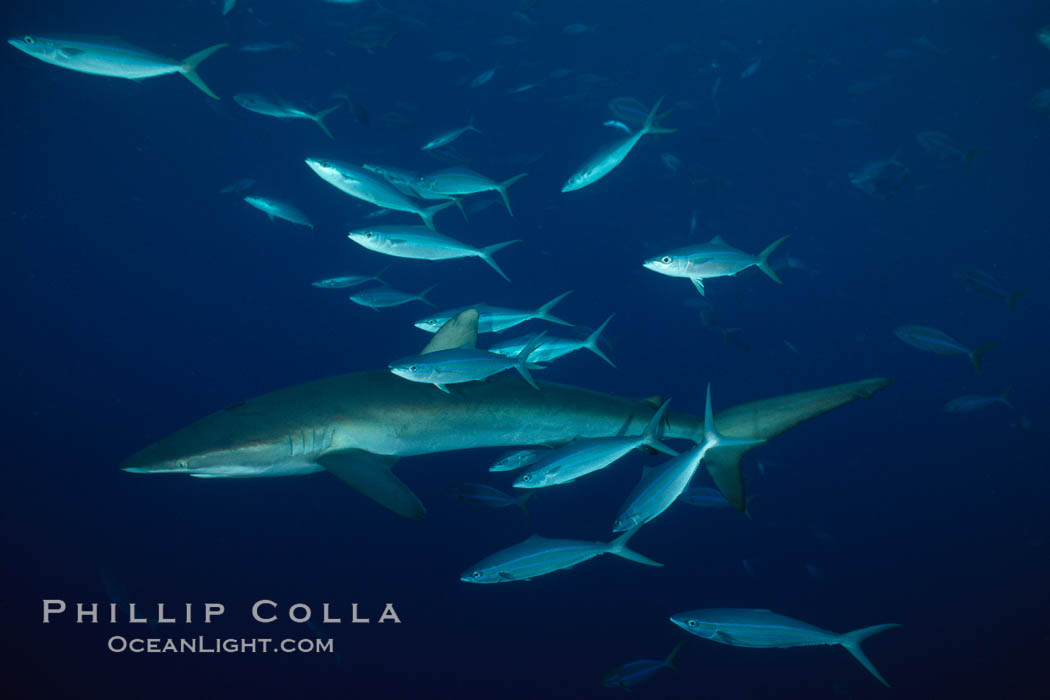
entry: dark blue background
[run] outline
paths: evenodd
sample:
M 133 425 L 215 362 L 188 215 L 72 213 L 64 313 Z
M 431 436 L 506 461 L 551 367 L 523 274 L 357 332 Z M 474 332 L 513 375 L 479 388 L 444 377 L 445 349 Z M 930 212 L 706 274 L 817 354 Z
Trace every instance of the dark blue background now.
M 214 2 L 6 3 L 4 36 L 56 32 L 115 35 L 163 54 L 182 57 L 214 43 L 294 39 L 295 53 L 246 54 L 231 47 L 206 60 L 199 73 L 224 100 L 213 103 L 177 75 L 135 83 L 62 71 L 7 47 L 4 53 L 2 322 L 4 651 L 8 697 L 66 697 L 104 687 L 111 698 L 214 696 L 612 697 L 599 678 L 619 662 L 661 657 L 685 635 L 666 620 L 673 612 L 698 607 L 762 607 L 841 632 L 890 620 L 904 625 L 864 645 L 894 689 L 886 691 L 841 649 L 746 650 L 690 639 L 679 656 L 682 674 L 664 673 L 639 697 L 1038 697 L 1047 653 L 1046 368 L 1047 116 L 1030 108 L 1031 94 L 1050 85 L 1050 54 L 1034 37 L 1050 16 L 1037 2 L 538 2 L 531 27 L 510 19 L 519 2 L 387 1 L 383 5 L 419 21 L 316 2 L 244 1 L 224 20 Z M 335 274 L 373 272 L 389 261 L 355 246 L 343 234 L 371 210 L 317 179 L 301 161 L 310 155 L 423 169 L 440 167 L 418 145 L 472 114 L 483 132 L 457 145 L 475 167 L 501 180 L 542 154 L 511 192 L 516 218 L 496 205 L 463 221 L 455 211 L 438 215 L 441 230 L 477 244 L 525 238 L 497 257 L 515 283 L 507 285 L 478 261 L 394 262 L 389 281 L 410 291 L 441 282 L 433 297 L 443 308 L 479 300 L 527 308 L 573 288 L 558 314 L 590 327 L 617 311 L 608 333 L 617 371 L 584 352 L 557 362 L 543 377 L 629 396 L 669 395 L 678 410 L 702 411 L 702 386 L 712 381 L 716 407 L 876 375 L 896 380 L 882 395 L 792 430 L 744 460 L 754 518 L 675 506 L 633 540 L 635 548 L 667 565 L 658 571 L 609 556 L 526 584 L 470 587 L 456 580 L 462 568 L 534 531 L 518 511 L 469 510 L 442 493 L 455 480 L 510 484 L 483 471 L 496 450 L 404 459 L 397 471 L 429 507 L 425 524 L 401 522 L 325 475 L 274 480 L 212 481 L 133 475 L 115 469 L 124 457 L 190 421 L 247 397 L 315 378 L 376 367 L 417 350 L 427 338 L 412 326 L 423 306 L 372 313 L 308 282 Z M 329 629 L 343 660 L 303 655 L 115 655 L 104 651 L 109 635 L 142 633 L 124 625 L 40 624 L 41 598 L 108 603 L 97 572 L 109 569 L 139 603 L 223 601 L 229 612 L 215 625 L 178 626 L 175 635 L 312 637 L 306 626 L 251 624 L 247 609 L 258 598 L 378 611 L 394 602 L 404 623 Z M 708 300 L 721 325 L 743 329 L 733 344 L 702 326 L 692 286 L 642 270 L 643 257 L 717 234 L 753 253 L 788 232 L 783 250 L 812 269 L 784 271 L 782 288 L 755 271 L 708 283 Z M 609 539 L 608 525 L 649 457 L 636 455 L 573 486 L 542 493 L 532 503 L 534 529 L 547 536 Z M 645 139 L 617 171 L 580 193 L 558 192 L 569 173 L 609 138 L 607 100 L 626 94 L 650 104 L 665 93 L 676 134 Z M 334 144 L 307 122 L 276 121 L 243 111 L 230 98 L 241 90 L 267 90 L 320 107 L 344 84 L 372 115 L 367 129 L 342 110 L 329 118 Z M 892 336 L 903 322 L 939 326 L 972 346 L 1001 340 L 978 377 L 964 358 L 919 353 Z M 274 222 L 218 189 L 245 175 L 258 179 L 258 191 L 292 199 L 315 220 L 316 232 Z M 868 197 L 851 185 L 846 173 L 896 152 L 912 173 L 907 188 L 889 201 Z M 1010 315 L 1002 302 L 970 293 L 951 275 L 957 267 L 982 267 L 1010 288 L 1035 287 Z M 983 149 L 969 169 L 933 158 L 914 141 L 926 129 L 948 132 L 964 147 Z M 1015 406 L 959 416 L 942 413 L 944 401 L 964 393 L 995 393 L 1011 384 Z M 396 24 L 399 34 L 388 48 L 368 54 L 345 41 L 352 28 Z M 670 176 L 658 157 L 665 151 L 723 187 Z M 490 84 L 471 90 L 464 82 L 493 65 L 500 67 Z M 431 62 L 437 50 L 462 51 L 471 61 Z M 407 131 L 383 126 L 388 111 L 414 123 Z M 543 83 L 519 99 L 504 92 L 520 82 Z M 560 27 L 581 21 L 595 32 L 566 37 Z M 514 48 L 492 45 L 504 33 L 526 40 Z M 762 68 L 746 81 L 739 73 L 759 54 Z M 717 74 L 722 76 L 716 112 L 709 95 Z M 912 44 L 924 35 L 940 52 Z

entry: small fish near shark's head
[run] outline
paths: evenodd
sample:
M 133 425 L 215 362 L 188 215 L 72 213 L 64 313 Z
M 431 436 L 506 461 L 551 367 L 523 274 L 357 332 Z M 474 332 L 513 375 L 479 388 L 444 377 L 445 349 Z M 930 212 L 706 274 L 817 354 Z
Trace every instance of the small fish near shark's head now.
M 423 383 L 428 383 L 435 381 L 434 374 L 437 368 L 431 363 L 427 362 L 418 356 L 411 356 L 391 363 L 387 366 L 393 374 L 397 376 L 411 381 Z

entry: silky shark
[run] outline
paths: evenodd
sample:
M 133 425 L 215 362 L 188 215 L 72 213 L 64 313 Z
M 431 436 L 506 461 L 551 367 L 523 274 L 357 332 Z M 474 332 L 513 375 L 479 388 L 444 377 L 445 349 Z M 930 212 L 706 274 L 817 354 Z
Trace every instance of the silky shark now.
M 474 448 L 564 444 L 574 439 L 640 434 L 659 407 L 659 402 L 628 399 L 573 386 L 543 382 L 538 391 L 518 377 L 504 376 L 456 385 L 449 395 L 385 371 L 347 374 L 289 387 L 234 405 L 183 428 L 128 458 L 120 467 L 132 473 L 178 473 L 203 478 L 221 478 L 282 476 L 328 471 L 399 516 L 421 521 L 426 511 L 418 498 L 392 471 L 393 464 L 402 457 Z M 860 398 L 868 398 L 889 384 L 888 379 L 874 378 L 737 405 L 715 414 L 718 432 L 727 437 L 763 442 L 804 421 Z M 704 460 L 707 470 L 729 502 L 741 512 L 747 507 L 739 461 L 756 443 L 710 450 Z M 452 318 L 430 341 L 423 353 L 476 345 L 478 311 L 469 309 Z M 705 441 L 704 419 L 681 413 L 667 413 L 662 438 Z

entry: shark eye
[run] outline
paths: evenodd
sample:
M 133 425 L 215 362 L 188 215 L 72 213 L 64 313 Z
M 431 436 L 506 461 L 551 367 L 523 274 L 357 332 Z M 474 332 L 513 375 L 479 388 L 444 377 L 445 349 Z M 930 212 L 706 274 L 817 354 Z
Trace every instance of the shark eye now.
M 31 36 L 27 35 L 23 38 L 24 43 L 31 45 L 35 43 L 35 39 Z
M 672 260 L 673 259 L 669 256 L 664 256 L 659 260 L 664 264 L 670 264 Z

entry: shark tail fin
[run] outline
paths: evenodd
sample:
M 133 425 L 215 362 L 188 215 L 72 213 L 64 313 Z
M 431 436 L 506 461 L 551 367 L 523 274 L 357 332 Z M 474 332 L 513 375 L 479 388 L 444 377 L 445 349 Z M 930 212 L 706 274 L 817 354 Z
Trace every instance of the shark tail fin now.
M 535 389 L 540 390 L 530 373 L 529 368 L 528 358 L 542 342 L 546 332 L 544 331 L 535 336 L 527 345 L 525 345 L 515 358 L 517 362 L 516 368 L 526 382 Z
M 193 54 L 185 59 L 179 68 L 179 72 L 196 87 L 212 98 L 217 100 L 220 99 L 203 81 L 197 73 L 196 70 L 200 63 L 217 51 L 227 46 L 227 43 L 221 43 L 207 48 Z
M 663 95 L 656 103 L 648 114 L 641 130 L 642 134 L 665 134 L 677 131 L 676 129 L 655 126 L 655 121 L 664 98 Z
M 664 665 L 673 670 L 678 671 L 679 669 L 675 663 L 675 659 L 679 651 L 685 642 L 684 640 L 677 643 L 664 660 Z
M 782 284 L 782 281 L 769 264 L 769 256 L 790 236 L 783 236 L 772 243 L 761 252 L 758 257 L 757 267 L 761 270 L 775 282 Z
M 574 325 L 557 317 L 550 313 L 552 309 L 572 292 L 572 289 L 562 294 L 541 306 L 536 312 L 535 318 L 570 327 Z
M 839 644 L 852 654 L 868 671 L 886 687 L 890 687 L 888 683 L 877 670 L 861 649 L 861 642 L 880 632 L 901 626 L 897 624 L 891 623 L 862 628 L 842 635 Z
M 642 435 L 643 444 L 647 446 L 671 456 L 678 456 L 678 452 L 664 444 L 660 439 L 662 432 L 662 424 L 667 407 L 670 403 L 670 399 L 666 399 L 661 405 L 657 411 L 653 414 Z
M 504 248 L 516 243 L 521 242 L 521 239 L 516 239 L 495 244 L 482 248 L 479 253 L 479 257 L 489 265 L 502 277 L 510 283 L 510 279 L 498 265 L 491 256 L 495 253 Z
M 422 219 L 425 225 L 432 231 L 436 231 L 433 220 L 433 217 L 439 212 L 457 203 L 455 199 L 451 199 L 440 204 L 431 207 L 418 210 L 418 214 Z
M 1011 313 L 1014 310 L 1016 303 L 1020 297 L 1031 291 L 1031 288 L 1024 288 L 1010 293 L 1006 298 L 1006 302 L 1008 306 L 1008 309 Z
M 975 348 L 969 355 L 971 362 L 979 375 L 982 371 L 982 363 L 983 357 L 986 352 L 999 346 L 1002 342 L 996 342 Z
M 601 334 L 615 315 L 611 313 L 604 322 L 586 339 L 584 347 L 604 360 L 614 368 L 617 367 L 612 361 L 598 346 L 598 341 Z
M 334 140 L 334 137 L 324 122 L 324 118 L 344 105 L 342 103 L 338 103 L 333 106 L 320 111 L 314 114 L 310 117 L 330 139 Z
M 627 544 L 631 537 L 639 530 L 641 526 L 636 526 L 615 539 L 608 544 L 607 552 L 635 562 L 649 566 L 661 567 L 664 565 L 628 548 Z
M 513 217 L 513 213 L 507 193 L 507 189 L 518 181 L 527 176 L 528 173 L 522 173 L 498 184 L 496 189 L 503 200 L 509 214 Z

